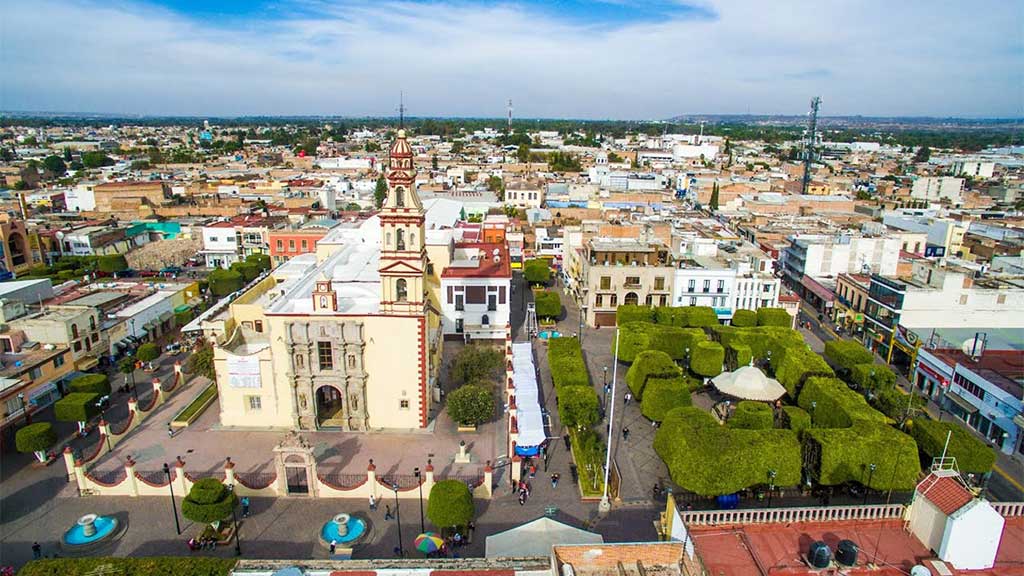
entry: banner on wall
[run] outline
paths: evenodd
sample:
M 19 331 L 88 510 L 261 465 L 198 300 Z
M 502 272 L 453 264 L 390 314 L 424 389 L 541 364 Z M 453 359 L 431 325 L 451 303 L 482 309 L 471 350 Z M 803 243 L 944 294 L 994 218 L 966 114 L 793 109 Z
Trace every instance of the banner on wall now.
M 229 386 L 233 388 L 261 388 L 260 367 L 260 362 L 258 356 L 232 356 L 227 357 L 227 365 L 229 376 Z

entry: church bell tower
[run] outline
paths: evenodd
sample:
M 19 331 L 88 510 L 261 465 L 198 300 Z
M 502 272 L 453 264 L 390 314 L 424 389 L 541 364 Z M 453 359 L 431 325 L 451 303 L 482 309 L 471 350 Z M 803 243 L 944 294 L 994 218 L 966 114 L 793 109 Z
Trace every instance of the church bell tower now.
M 379 215 L 382 229 L 380 262 L 379 271 L 382 285 L 380 307 L 381 313 L 395 315 L 419 315 L 424 313 L 426 298 L 425 291 L 426 259 L 424 232 L 424 213 L 421 202 L 415 190 L 415 173 L 412 150 L 407 141 L 405 131 L 400 129 L 389 151 L 389 166 L 386 174 L 388 193 Z

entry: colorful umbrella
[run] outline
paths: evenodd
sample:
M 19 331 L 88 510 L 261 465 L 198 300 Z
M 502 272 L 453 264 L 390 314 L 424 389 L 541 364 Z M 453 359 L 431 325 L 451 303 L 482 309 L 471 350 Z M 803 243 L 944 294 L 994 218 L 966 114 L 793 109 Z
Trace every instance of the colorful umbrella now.
M 426 532 L 416 537 L 414 541 L 416 549 L 424 553 L 432 553 L 440 550 L 444 544 L 444 540 L 438 535 L 432 532 Z

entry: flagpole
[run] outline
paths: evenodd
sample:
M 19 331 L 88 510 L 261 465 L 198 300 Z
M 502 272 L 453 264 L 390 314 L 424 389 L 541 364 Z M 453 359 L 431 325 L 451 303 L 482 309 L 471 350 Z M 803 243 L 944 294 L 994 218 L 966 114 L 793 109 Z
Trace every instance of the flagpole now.
M 609 417 L 604 478 L 603 494 L 598 510 L 606 512 L 610 510 L 610 504 L 608 492 L 609 485 L 610 463 L 610 459 L 612 443 L 614 432 L 614 409 L 616 396 L 617 366 L 619 347 L 619 328 L 616 326 L 615 341 L 615 347 L 613 363 L 613 371 Z

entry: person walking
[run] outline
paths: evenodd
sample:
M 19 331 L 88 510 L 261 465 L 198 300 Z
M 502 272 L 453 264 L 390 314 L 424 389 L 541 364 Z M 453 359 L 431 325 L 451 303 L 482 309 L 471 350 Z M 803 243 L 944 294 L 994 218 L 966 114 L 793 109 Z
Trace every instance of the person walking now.
M 557 485 L 560 478 L 560 476 L 558 473 L 554 473 L 551 476 L 552 489 L 557 488 Z
M 33 558 L 38 560 L 42 557 L 41 550 L 41 546 L 38 542 L 34 542 L 31 547 L 33 554 Z
M 627 391 L 625 395 L 624 396 L 624 405 L 627 405 L 631 402 L 632 398 L 632 393 Z
M 335 555 L 337 543 L 336 540 L 332 540 L 330 544 L 329 551 L 330 556 L 334 556 Z
M 624 441 L 628 441 L 629 434 L 630 432 L 628 427 L 624 427 L 622 430 L 622 436 Z
M 250 502 L 248 497 L 244 496 L 240 501 L 242 508 L 242 518 L 248 518 L 250 511 Z
M 373 494 L 370 494 L 369 499 L 369 509 L 372 511 L 376 510 L 376 500 Z
M 529 470 L 529 477 L 530 479 L 534 479 L 536 475 L 536 466 L 533 464 L 531 464 Z
M 390 505 L 386 505 L 385 514 L 384 518 L 386 521 L 394 518 L 390 508 Z
M 167 431 L 168 437 L 173 438 L 174 434 L 174 431 L 172 426 L 169 422 L 167 426 Z

